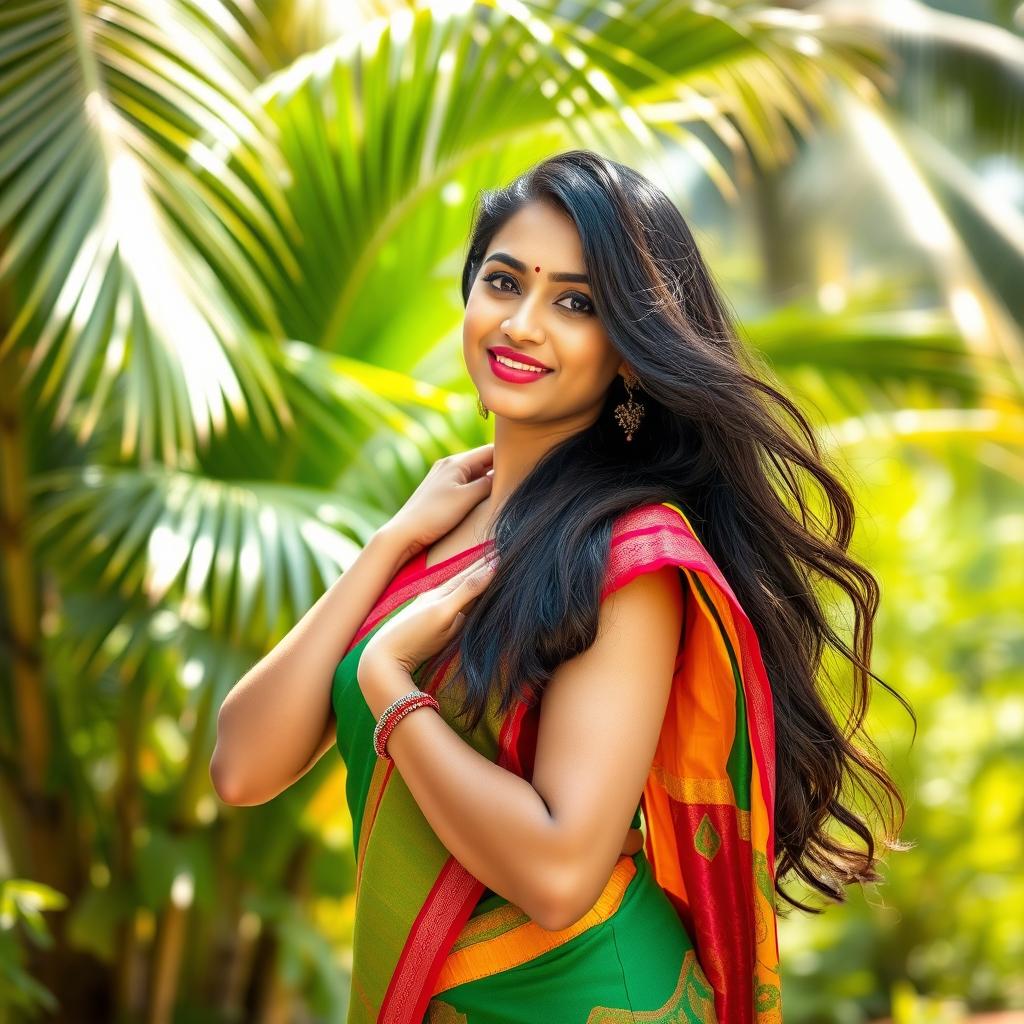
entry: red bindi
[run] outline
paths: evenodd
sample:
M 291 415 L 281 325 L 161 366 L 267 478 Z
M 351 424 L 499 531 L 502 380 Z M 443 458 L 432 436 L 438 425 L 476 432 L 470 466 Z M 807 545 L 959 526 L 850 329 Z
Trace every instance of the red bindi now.
M 540 267 L 538 266 L 535 267 L 535 272 L 539 273 L 540 271 Z

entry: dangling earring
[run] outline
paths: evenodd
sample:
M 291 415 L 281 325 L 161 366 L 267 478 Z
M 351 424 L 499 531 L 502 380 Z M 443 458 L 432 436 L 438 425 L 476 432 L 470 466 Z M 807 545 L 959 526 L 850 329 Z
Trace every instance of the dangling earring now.
M 619 425 L 626 433 L 626 440 L 631 441 L 634 433 L 638 428 L 645 413 L 645 407 L 643 403 L 634 400 L 632 392 L 637 383 L 637 378 L 631 374 L 629 376 L 623 375 L 623 379 L 627 392 L 627 402 L 618 404 L 614 410 L 615 417 Z
M 483 404 L 482 397 L 478 396 L 477 406 L 479 414 L 485 421 L 488 417 L 489 411 L 487 407 Z

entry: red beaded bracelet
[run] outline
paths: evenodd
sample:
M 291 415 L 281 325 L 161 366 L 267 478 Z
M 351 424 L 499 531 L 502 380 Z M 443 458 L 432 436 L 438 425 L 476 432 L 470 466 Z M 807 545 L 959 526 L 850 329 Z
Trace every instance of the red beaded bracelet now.
M 421 707 L 431 707 L 440 712 L 439 703 L 433 695 L 419 690 L 414 690 L 392 703 L 381 715 L 374 731 L 374 748 L 378 756 L 386 760 L 391 760 L 386 748 L 390 734 L 399 721 L 407 714 Z

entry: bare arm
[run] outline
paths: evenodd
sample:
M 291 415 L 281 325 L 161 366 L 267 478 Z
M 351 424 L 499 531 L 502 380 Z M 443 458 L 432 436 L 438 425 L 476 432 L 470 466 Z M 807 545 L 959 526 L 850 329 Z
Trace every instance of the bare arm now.
M 474 877 L 522 909 L 544 929 L 563 930 L 584 915 L 597 900 L 613 869 L 650 768 L 666 708 L 682 622 L 682 590 L 678 567 L 670 566 L 641 575 L 607 597 L 600 607 L 598 637 L 589 649 L 559 666 L 544 690 L 533 783 L 503 768 L 476 751 L 435 712 L 410 713 L 397 724 L 388 741 L 388 751 L 420 809 L 443 844 Z M 359 666 L 359 682 L 373 715 L 378 717 L 391 701 L 415 688 L 410 675 L 399 665 L 369 658 L 365 652 Z
M 210 776 L 217 794 L 227 803 L 243 806 L 265 803 L 299 779 L 331 745 L 336 726 L 330 695 L 335 668 L 382 591 L 408 557 L 448 531 L 491 490 L 492 443 L 438 459 L 399 512 L 371 538 L 350 568 L 336 581 L 277 645 L 238 681 L 222 703 L 218 716 L 216 745 L 210 763 Z
M 261 804 L 273 798 L 306 773 L 333 744 L 336 725 L 330 694 L 335 668 L 384 588 L 412 552 L 408 538 L 385 525 L 374 534 L 353 563 L 286 634 L 229 692 L 218 713 L 216 745 L 210 763 L 210 776 L 218 796 L 226 803 L 242 806 Z
M 593 906 L 605 886 L 619 856 L 621 837 L 635 810 L 651 768 L 672 685 L 683 620 L 682 574 L 674 564 L 641 574 L 608 596 L 601 607 L 597 640 L 588 650 L 560 666 L 546 687 L 542 701 L 532 784 L 550 809 L 557 837 L 553 854 L 555 886 L 552 899 L 564 928 L 577 920 Z

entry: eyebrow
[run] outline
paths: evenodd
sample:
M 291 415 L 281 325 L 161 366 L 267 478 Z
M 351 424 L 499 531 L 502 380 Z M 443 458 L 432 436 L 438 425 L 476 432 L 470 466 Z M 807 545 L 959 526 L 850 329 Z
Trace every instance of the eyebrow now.
M 502 262 L 525 275 L 528 269 L 526 264 L 506 253 L 498 251 L 491 254 L 482 262 L 485 264 L 491 261 L 497 261 Z M 589 277 L 584 274 L 564 272 L 560 273 L 548 272 L 549 280 L 557 282 L 571 282 L 589 284 Z

